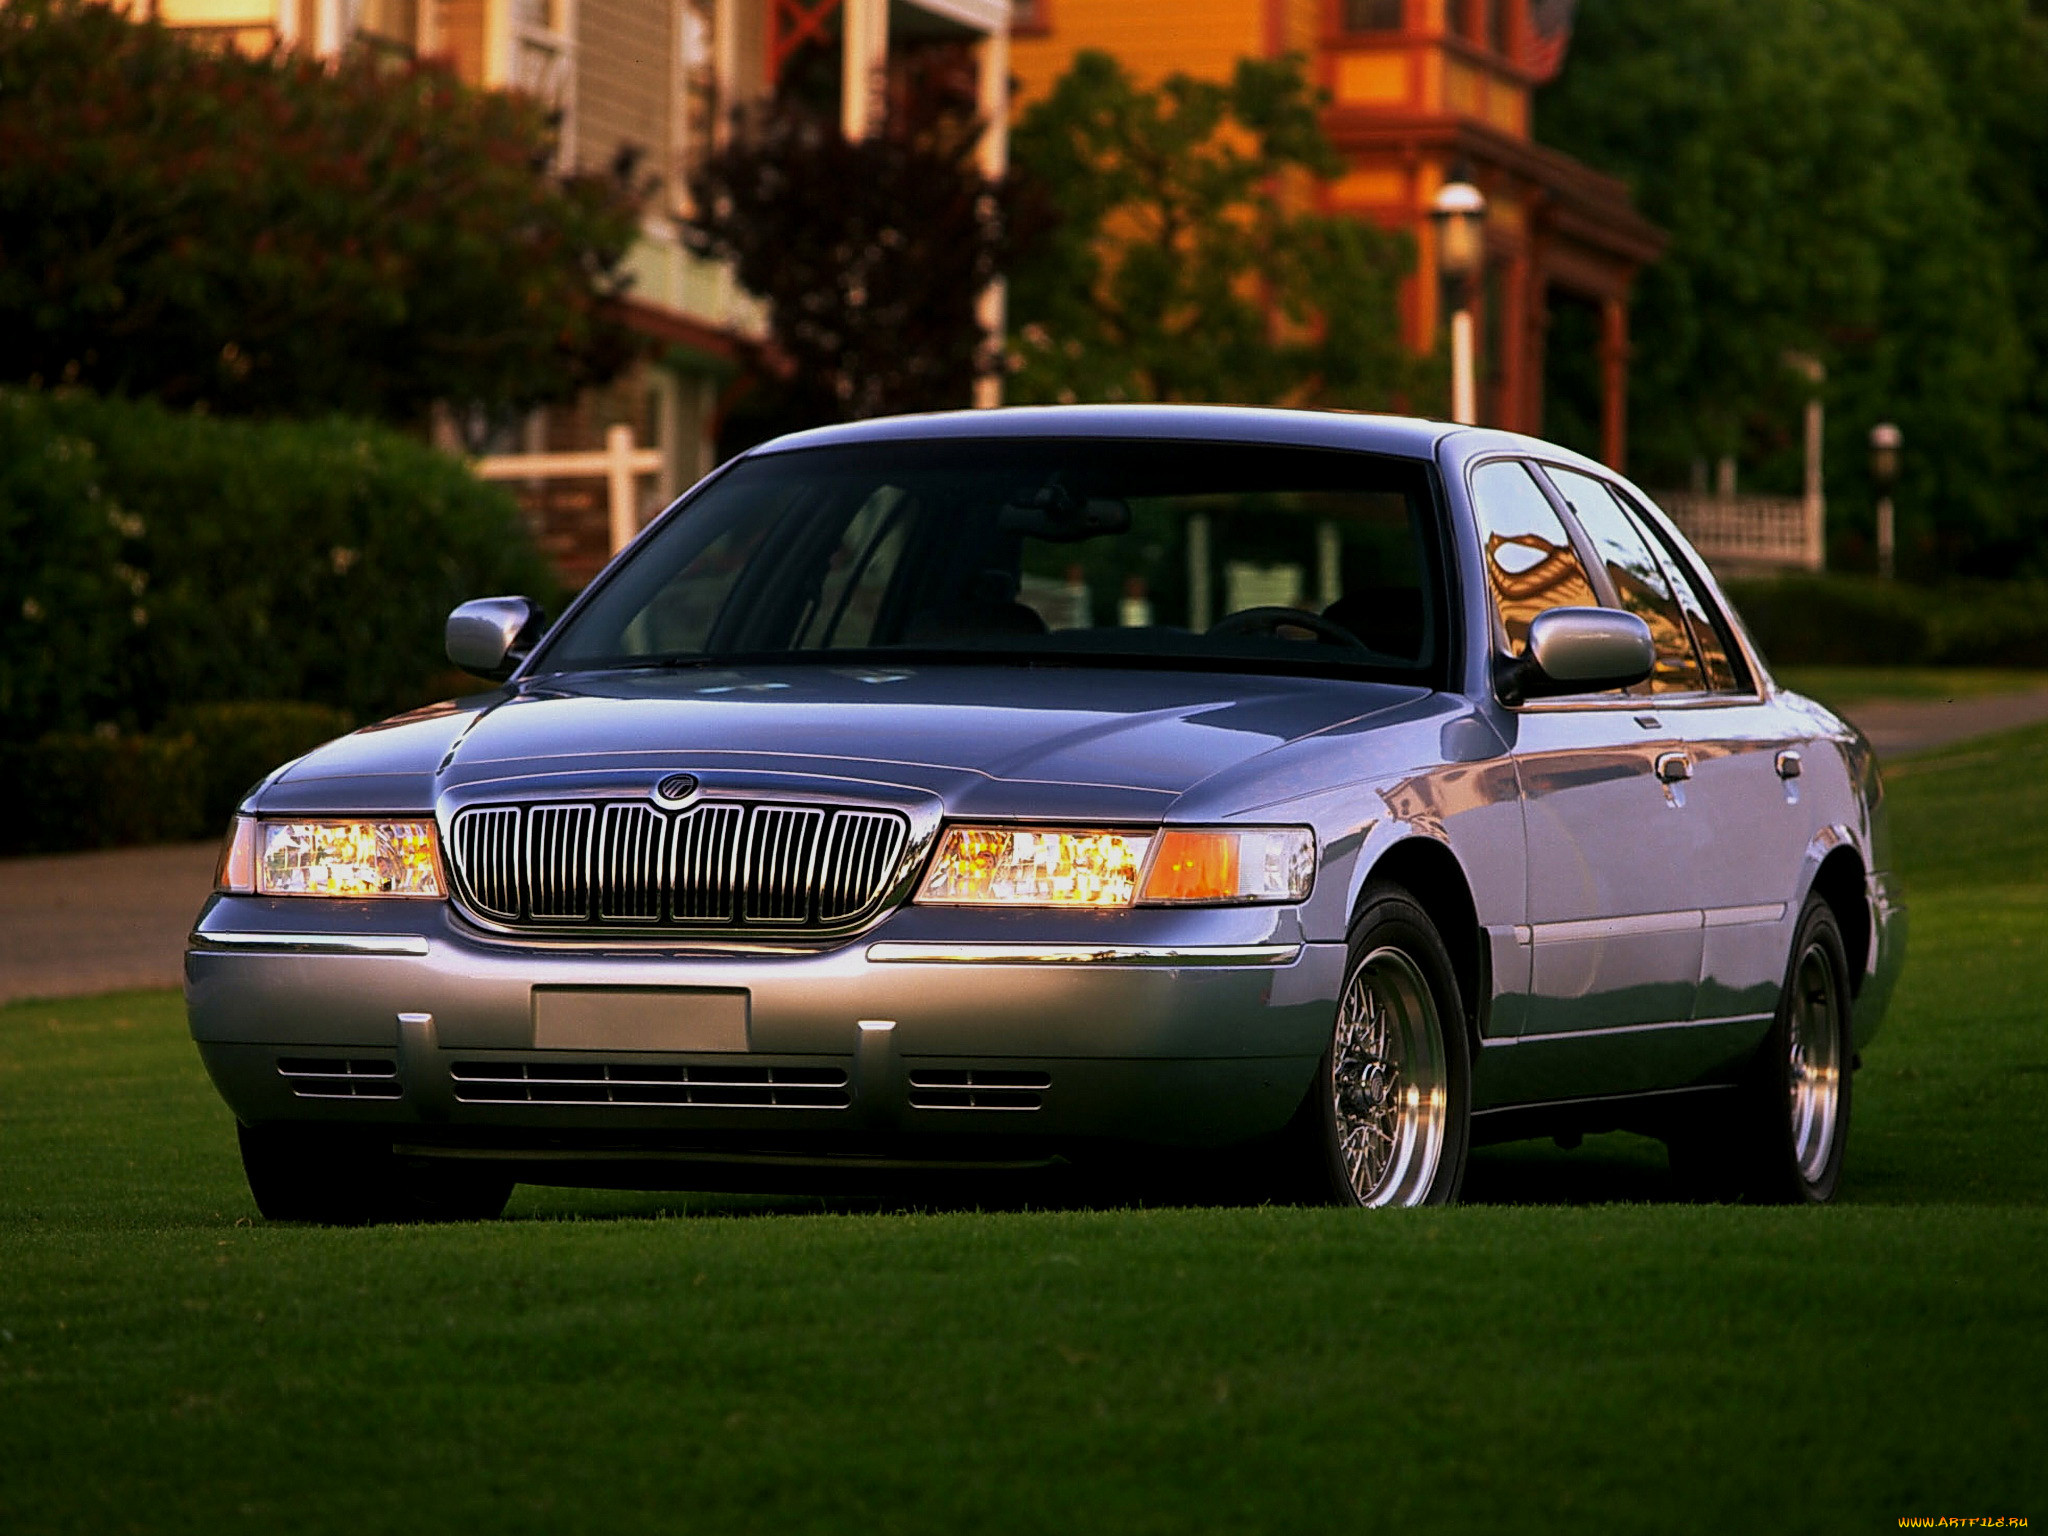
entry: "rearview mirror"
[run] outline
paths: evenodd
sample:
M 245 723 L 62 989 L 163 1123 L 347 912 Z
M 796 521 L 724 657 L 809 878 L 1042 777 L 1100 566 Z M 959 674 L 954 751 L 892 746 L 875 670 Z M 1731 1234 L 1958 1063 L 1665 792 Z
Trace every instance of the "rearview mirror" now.
M 1497 692 L 1504 703 L 1513 704 L 1540 697 L 1596 692 L 1631 686 L 1649 676 L 1656 659 L 1654 640 L 1646 623 L 1638 616 L 1613 609 L 1560 607 L 1541 612 L 1530 623 L 1527 645 L 1520 656 L 1498 662 L 1496 672 Z
M 501 596 L 466 601 L 451 612 L 446 623 L 444 643 L 447 658 L 458 668 L 497 681 L 509 676 L 525 658 L 546 628 L 546 615 L 539 605 L 524 596 Z
M 1056 480 L 1025 498 L 1011 501 L 1000 509 L 997 526 L 1004 532 L 1021 534 L 1054 543 L 1074 543 L 1100 536 L 1126 533 L 1131 527 L 1131 509 L 1126 501 L 1116 498 L 1078 498 Z

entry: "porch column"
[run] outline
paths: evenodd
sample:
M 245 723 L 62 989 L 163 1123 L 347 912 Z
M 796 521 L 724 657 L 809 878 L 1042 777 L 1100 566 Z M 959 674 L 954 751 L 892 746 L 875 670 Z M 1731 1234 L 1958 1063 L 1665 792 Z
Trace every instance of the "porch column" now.
M 1602 403 L 1601 458 L 1608 467 L 1618 472 L 1623 471 L 1626 448 L 1626 415 L 1629 347 L 1628 334 L 1627 300 L 1624 294 L 1605 298 L 1602 305 L 1602 335 L 1600 357 L 1603 384 Z
M 978 150 L 979 167 L 985 177 L 996 181 L 1006 174 L 1009 115 L 1009 33 L 1005 23 L 989 33 L 980 46 L 976 104 L 984 128 Z M 981 292 L 976 312 L 982 329 L 1000 359 L 1004 346 L 1006 330 L 1006 283 L 999 277 Z M 993 408 L 1003 404 L 1003 373 L 997 370 L 975 380 L 974 404 L 978 408 Z
M 848 140 L 865 139 L 879 127 L 884 109 L 885 74 L 888 48 L 888 0 L 843 0 L 841 11 L 842 43 L 842 132 Z
M 1529 254 L 1526 245 L 1516 248 L 1505 266 L 1499 288 L 1501 309 L 1497 330 L 1501 350 L 1495 423 L 1508 430 L 1533 433 L 1539 429 L 1530 409 L 1529 291 L 1531 283 Z

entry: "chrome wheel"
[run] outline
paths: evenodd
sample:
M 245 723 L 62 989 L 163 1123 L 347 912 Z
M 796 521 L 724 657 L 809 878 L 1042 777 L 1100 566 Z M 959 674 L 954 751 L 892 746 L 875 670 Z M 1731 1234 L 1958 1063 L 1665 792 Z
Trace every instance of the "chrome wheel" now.
M 1836 969 L 1820 944 L 1808 944 L 1795 970 L 1788 1022 L 1788 1090 L 1793 1155 L 1800 1177 L 1809 1184 L 1818 1184 L 1828 1168 L 1834 1150 L 1841 1099 L 1841 1009 Z
M 1332 1049 L 1330 1084 L 1338 1148 L 1353 1198 L 1365 1206 L 1421 1204 L 1431 1187 L 1444 1149 L 1448 1098 L 1448 1076 L 1440 1018 L 1431 988 L 1414 960 L 1398 948 L 1382 947 L 1369 952 L 1351 975 L 1340 1004 Z

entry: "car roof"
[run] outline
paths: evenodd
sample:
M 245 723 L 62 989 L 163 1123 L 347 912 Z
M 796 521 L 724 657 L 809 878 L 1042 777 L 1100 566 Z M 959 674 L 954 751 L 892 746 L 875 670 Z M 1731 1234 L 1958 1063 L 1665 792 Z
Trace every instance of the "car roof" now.
M 1445 435 L 1466 430 L 1453 423 L 1389 415 L 1231 406 L 1128 404 L 1002 408 L 886 417 L 802 431 L 771 440 L 751 450 L 750 456 L 855 444 L 981 438 L 1080 438 L 1220 441 L 1344 449 L 1428 459 Z

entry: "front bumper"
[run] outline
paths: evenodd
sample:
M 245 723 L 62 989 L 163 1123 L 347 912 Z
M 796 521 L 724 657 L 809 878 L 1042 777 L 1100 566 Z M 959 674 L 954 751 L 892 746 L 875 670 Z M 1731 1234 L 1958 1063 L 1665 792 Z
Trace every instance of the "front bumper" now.
M 396 1139 L 449 1149 L 561 1156 L 868 1152 L 915 1159 L 1001 1158 L 1086 1142 L 1219 1147 L 1280 1128 L 1299 1104 L 1327 1041 L 1344 968 L 1343 945 L 1305 943 L 1286 908 L 1056 914 L 903 910 L 861 937 L 827 949 L 511 941 L 471 928 L 445 904 L 215 897 L 201 917 L 185 964 L 190 1028 L 221 1096 L 243 1122 L 324 1121 L 392 1127 Z M 709 1051 L 651 1021 L 619 1049 L 560 1049 L 536 1038 L 536 988 L 654 994 L 660 1016 L 686 1019 L 699 993 L 743 1020 L 743 1034 Z

